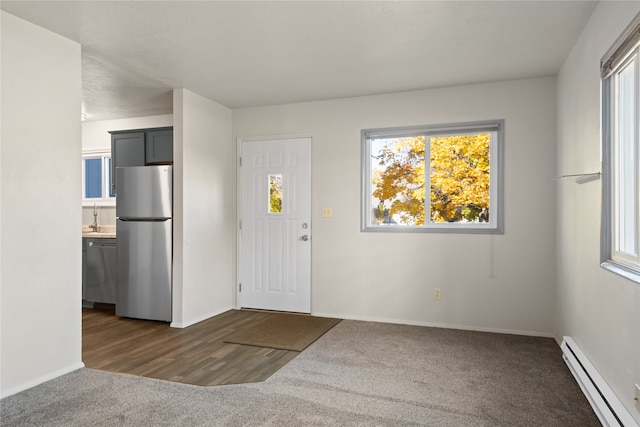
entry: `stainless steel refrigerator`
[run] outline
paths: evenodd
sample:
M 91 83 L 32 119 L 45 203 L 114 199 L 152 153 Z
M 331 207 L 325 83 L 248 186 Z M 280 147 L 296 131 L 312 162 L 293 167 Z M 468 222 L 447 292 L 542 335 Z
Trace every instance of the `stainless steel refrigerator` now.
M 172 318 L 172 166 L 155 166 L 125 167 L 116 168 L 117 190 L 116 202 L 117 276 L 116 315 L 127 317 L 171 322 Z

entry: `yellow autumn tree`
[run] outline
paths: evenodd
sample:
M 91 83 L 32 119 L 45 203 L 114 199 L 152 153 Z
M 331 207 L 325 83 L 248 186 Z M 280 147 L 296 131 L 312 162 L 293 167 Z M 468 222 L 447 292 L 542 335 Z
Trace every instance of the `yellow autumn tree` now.
M 489 134 L 472 134 L 466 135 L 429 137 L 430 222 L 452 222 L 465 221 L 474 222 L 489 221 L 489 177 L 490 169 L 489 146 L 490 138 Z M 399 218 L 400 223 L 408 225 L 423 225 L 425 220 L 425 136 L 418 136 L 385 140 L 374 155 L 376 166 L 372 168 L 373 195 L 380 203 L 374 210 L 374 216 L 380 222 L 392 222 L 391 218 Z
M 282 213 L 282 199 L 283 193 L 281 176 L 277 175 L 270 175 L 269 178 L 270 211 L 272 213 Z

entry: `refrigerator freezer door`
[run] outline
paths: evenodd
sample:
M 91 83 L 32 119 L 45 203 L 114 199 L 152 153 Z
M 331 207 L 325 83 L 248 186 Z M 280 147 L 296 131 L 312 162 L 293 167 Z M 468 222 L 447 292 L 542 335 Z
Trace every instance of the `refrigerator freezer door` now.
M 118 274 L 116 304 L 116 315 L 121 316 L 170 322 L 172 318 L 172 219 L 161 221 L 117 221 L 117 256 Z
M 128 167 L 116 168 L 116 173 L 118 185 L 118 191 L 116 203 L 116 217 L 123 218 L 172 218 L 172 166 L 143 166 L 141 167 Z

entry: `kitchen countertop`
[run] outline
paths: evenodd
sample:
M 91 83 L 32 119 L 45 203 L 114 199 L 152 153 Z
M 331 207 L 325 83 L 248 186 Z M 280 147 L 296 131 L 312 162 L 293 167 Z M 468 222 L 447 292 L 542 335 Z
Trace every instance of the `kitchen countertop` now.
M 93 231 L 89 225 L 82 225 L 82 238 L 116 238 L 116 225 L 110 226 L 106 225 L 98 226 L 98 231 Z

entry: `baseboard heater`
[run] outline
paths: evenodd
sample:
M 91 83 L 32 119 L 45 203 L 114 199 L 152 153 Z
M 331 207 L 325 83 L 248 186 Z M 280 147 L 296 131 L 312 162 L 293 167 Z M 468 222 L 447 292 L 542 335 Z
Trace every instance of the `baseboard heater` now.
M 610 427 L 631 427 L 638 426 L 638 423 L 633 419 L 629 413 L 572 338 L 565 336 L 561 345 L 563 353 L 563 358 L 580 386 L 587 399 L 591 405 L 603 426 Z

